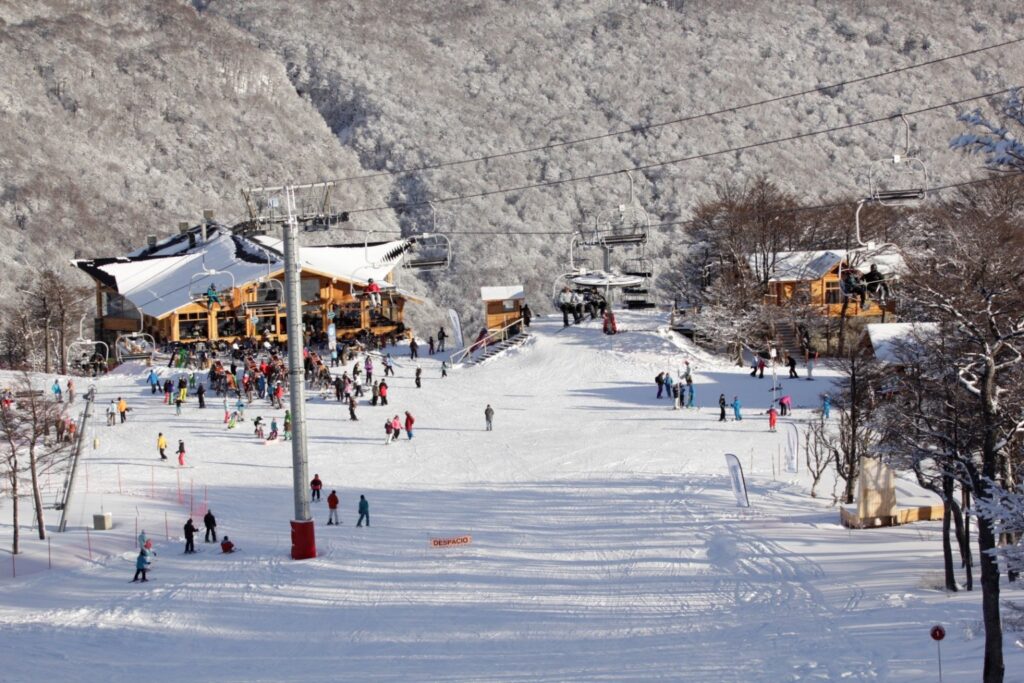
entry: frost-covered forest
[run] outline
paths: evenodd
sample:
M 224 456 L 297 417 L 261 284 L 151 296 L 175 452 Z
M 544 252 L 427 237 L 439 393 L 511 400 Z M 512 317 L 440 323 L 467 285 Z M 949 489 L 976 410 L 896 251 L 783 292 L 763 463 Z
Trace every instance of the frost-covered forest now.
M 117 254 L 212 208 L 221 221 L 244 218 L 241 187 L 366 175 L 597 135 L 797 92 L 1011 39 L 1019 34 L 1024 14 L 1015 2 L 897 3 L 618 2 L 596 1 L 409 3 L 397 0 L 281 3 L 259 0 L 131 3 L 14 0 L 0 4 L 0 226 L 7 281 L 23 279 L 37 266 L 70 257 Z M 1018 45 L 766 105 L 574 145 L 433 170 L 344 182 L 334 207 L 347 210 L 443 198 L 615 171 L 910 111 L 1009 87 L 1024 50 Z M 454 234 L 455 272 L 423 276 L 418 288 L 443 307 L 452 306 L 473 320 L 479 285 L 523 281 L 534 299 L 547 298 L 553 276 L 566 268 L 567 237 L 532 233 L 591 226 L 598 211 L 626 200 L 629 185 L 622 175 L 437 204 L 438 228 L 453 233 L 509 232 L 523 235 Z M 657 166 L 638 174 L 637 195 L 656 223 L 678 223 L 724 183 L 743 183 L 763 173 L 782 190 L 809 204 L 857 196 L 867 162 L 887 156 L 902 142 L 899 126 L 885 123 L 705 159 Z M 964 105 L 912 116 L 913 145 L 929 165 L 933 186 L 981 176 L 980 162 L 948 149 L 949 140 L 964 129 L 955 116 Z M 315 237 L 319 241 L 359 241 L 365 228 L 412 230 L 430 220 L 428 210 L 357 212 L 347 230 Z M 689 235 L 685 223 L 658 228 L 649 247 L 664 284 Z

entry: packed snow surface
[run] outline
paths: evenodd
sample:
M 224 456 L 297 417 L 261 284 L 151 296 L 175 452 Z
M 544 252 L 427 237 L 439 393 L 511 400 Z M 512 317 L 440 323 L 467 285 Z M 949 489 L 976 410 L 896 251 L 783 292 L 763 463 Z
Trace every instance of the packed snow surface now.
M 562 329 L 560 320 L 538 319 L 531 342 L 477 367 L 455 370 L 440 379 L 440 356 L 422 358 L 423 387 L 416 390 L 406 346 L 394 349 L 399 363 L 388 408 L 359 403 L 357 423 L 338 402 L 312 393 L 307 407 L 310 471 L 341 496 L 341 526 L 327 526 L 327 502 L 313 503 L 319 556 L 311 561 L 290 560 L 289 520 L 293 517 L 291 453 L 287 443 L 264 444 L 252 434 L 251 419 L 284 416 L 257 400 L 237 429 L 225 428 L 222 405 L 211 393 L 204 411 L 190 398 L 180 418 L 145 386 L 146 368 L 128 365 L 96 382 L 99 398 L 66 534 L 53 533 L 52 570 L 47 570 L 46 546 L 25 527 L 17 577 L 0 579 L 0 680 L 147 681 L 466 680 L 935 681 L 936 648 L 927 631 L 936 622 L 947 626 L 943 666 L 945 680 L 978 680 L 981 667 L 980 593 L 941 593 L 941 549 L 937 523 L 856 532 L 840 527 L 828 480 L 812 500 L 802 458 L 798 474 L 779 474 L 787 433 L 766 430 L 771 379 L 756 380 L 667 332 L 661 317 L 622 314 L 620 335 L 602 336 L 598 322 Z M 183 555 L 182 527 L 191 510 L 198 527 L 207 503 L 241 552 L 226 556 L 199 538 L 199 554 Z M 662 369 L 677 373 L 687 358 L 693 366 L 699 410 L 672 411 L 670 401 L 656 399 L 653 378 Z M 783 393 L 793 394 L 797 423 L 811 419 L 828 384 L 826 369 L 808 381 L 783 379 Z M 137 529 L 155 538 L 157 555 L 147 584 L 132 583 Z M 740 456 L 753 507 L 737 508 L 724 463 L 725 452 Z M 383 419 L 410 410 L 416 417 L 414 438 L 384 446 Z M 186 442 L 188 469 L 158 462 L 155 442 L 162 430 L 174 451 L 179 438 Z M 133 409 L 125 425 L 105 426 L 103 406 L 117 396 L 126 396 Z M 718 394 L 744 404 L 743 421 L 718 422 Z M 1007 681 L 1024 669 L 1024 656 L 1007 633 Z M 113 531 L 84 531 L 100 510 L 113 513 Z M 355 528 L 358 495 L 369 500 L 372 527 Z M 469 545 L 432 548 L 431 538 L 471 536 Z M 495 408 L 494 432 L 484 431 L 484 407 Z M 9 499 L 4 499 L 2 520 L 9 538 Z

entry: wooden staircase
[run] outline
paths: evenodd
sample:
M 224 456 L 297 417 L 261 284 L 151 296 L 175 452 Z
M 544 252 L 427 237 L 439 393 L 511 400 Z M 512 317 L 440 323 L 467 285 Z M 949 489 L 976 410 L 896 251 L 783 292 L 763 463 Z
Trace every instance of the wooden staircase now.
M 467 360 L 462 363 L 463 367 L 468 367 L 481 364 L 486 361 L 494 357 L 499 355 L 512 348 L 518 347 L 525 343 L 531 336 L 528 332 L 521 332 L 520 333 L 502 341 L 487 346 Z

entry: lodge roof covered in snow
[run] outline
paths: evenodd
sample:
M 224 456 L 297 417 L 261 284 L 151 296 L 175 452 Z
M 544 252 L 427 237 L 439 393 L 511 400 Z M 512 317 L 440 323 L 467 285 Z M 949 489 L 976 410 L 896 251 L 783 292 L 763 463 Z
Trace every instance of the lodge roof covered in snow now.
M 104 285 L 122 295 L 146 315 L 159 319 L 192 301 L 192 285 L 215 270 L 236 287 L 265 278 L 280 275 L 284 269 L 281 240 L 263 235 L 245 236 L 234 234 L 225 226 L 213 225 L 207 228 L 205 241 L 196 229 L 159 241 L 153 246 L 135 250 L 126 256 L 94 259 L 75 259 L 70 262 Z M 303 271 L 362 286 L 372 278 L 386 288 L 385 277 L 401 263 L 403 255 L 412 247 L 408 239 L 380 243 L 300 247 L 299 260 Z
M 839 249 L 808 251 L 791 251 L 777 252 L 774 264 L 770 266 L 769 282 L 803 282 L 821 279 L 838 265 L 845 262 L 849 266 L 866 272 L 871 264 L 875 264 L 883 275 L 897 275 L 903 268 L 904 263 L 902 257 L 892 248 L 881 247 L 877 248 Z M 756 272 L 760 272 L 764 264 L 764 257 L 760 253 L 748 256 L 748 265 Z
M 523 285 L 513 285 L 509 286 L 487 286 L 481 287 L 481 300 L 488 301 L 520 300 L 525 298 L 525 293 Z
M 902 350 L 919 348 L 921 342 L 937 332 L 939 327 L 936 323 L 922 322 L 912 322 L 908 323 L 885 323 L 867 324 L 866 331 L 869 342 L 876 359 L 884 363 L 900 365 L 904 362 L 900 357 L 906 355 Z

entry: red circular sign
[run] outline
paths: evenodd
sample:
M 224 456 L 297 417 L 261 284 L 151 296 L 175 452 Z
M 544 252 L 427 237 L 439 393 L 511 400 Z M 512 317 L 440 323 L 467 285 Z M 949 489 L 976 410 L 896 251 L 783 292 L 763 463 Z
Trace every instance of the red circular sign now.
M 930 634 L 933 640 L 940 641 L 945 638 L 945 629 L 940 625 L 936 625 L 931 628 Z

